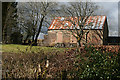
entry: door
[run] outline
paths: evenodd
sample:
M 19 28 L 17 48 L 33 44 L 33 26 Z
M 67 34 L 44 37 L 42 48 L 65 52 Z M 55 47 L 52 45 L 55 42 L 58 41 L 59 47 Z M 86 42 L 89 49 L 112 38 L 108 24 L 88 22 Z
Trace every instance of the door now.
M 57 35 L 57 43 L 63 43 L 63 33 L 62 32 L 58 32 Z

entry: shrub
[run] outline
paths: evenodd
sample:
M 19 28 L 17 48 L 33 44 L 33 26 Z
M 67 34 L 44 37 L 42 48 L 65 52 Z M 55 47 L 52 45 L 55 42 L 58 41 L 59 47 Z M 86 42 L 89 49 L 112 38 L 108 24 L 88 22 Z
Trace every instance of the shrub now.
M 11 34 L 11 43 L 16 44 L 21 44 L 22 42 L 23 35 L 19 32 L 15 32 Z
M 120 55 L 115 53 L 105 52 L 101 50 L 98 50 L 98 51 L 95 49 L 91 47 L 92 48 L 88 48 L 92 50 L 88 51 L 91 52 L 89 58 L 88 56 L 88 60 L 81 64 L 80 65 L 83 70 L 81 74 L 79 71 L 78 75 L 79 73 L 79 78 L 84 79 L 106 79 L 104 80 L 109 79 L 116 79 L 120 78 L 120 71 L 119 73 L 120 68 L 120 64 L 119 59 L 120 61 Z M 82 65 L 83 64 L 85 65 Z

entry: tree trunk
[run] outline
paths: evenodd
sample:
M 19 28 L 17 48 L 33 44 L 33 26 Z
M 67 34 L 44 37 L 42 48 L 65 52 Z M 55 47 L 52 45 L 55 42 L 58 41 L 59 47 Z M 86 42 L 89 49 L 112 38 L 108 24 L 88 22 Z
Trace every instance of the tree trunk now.
M 29 36 L 28 34 L 25 40 L 24 39 L 24 44 L 25 44 Z
M 32 42 L 34 42 L 35 34 L 35 29 L 33 27 L 33 32 L 34 30 L 32 38 Z
M 88 33 L 86 33 L 86 45 L 87 43 L 87 37 Z
M 77 47 L 81 47 L 81 45 L 80 41 L 81 40 L 77 41 Z
M 2 31 L 2 43 L 7 43 L 7 28 L 6 27 L 2 27 L 4 28 Z
M 35 34 L 32 36 L 32 42 L 34 42 Z
M 44 16 L 43 16 L 40 22 L 39 28 L 35 38 L 35 43 L 33 44 L 37 46 L 37 40 L 41 30 L 42 25 L 44 18 Z
M 32 42 L 34 42 L 34 34 L 32 37 Z

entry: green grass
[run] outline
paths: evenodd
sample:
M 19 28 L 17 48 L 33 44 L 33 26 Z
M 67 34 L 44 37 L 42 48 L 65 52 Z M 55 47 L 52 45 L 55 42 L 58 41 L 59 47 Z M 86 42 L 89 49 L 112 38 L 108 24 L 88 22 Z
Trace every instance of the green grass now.
M 26 45 L 22 45 L 12 44 L 3 44 L 2 47 L 2 52 L 16 53 L 22 53 L 20 52 L 27 53 L 32 52 L 36 53 L 41 51 L 42 50 L 46 53 L 47 52 L 48 53 L 49 52 L 58 51 L 62 52 L 67 49 L 69 48 L 61 48 L 47 47 L 33 46 L 32 47 L 30 50 L 30 46 Z

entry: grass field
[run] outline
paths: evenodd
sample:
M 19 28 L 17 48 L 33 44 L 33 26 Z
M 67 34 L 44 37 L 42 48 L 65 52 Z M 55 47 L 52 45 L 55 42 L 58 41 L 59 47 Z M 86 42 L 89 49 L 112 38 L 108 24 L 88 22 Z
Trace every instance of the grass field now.
M 3 44 L 2 47 L 2 52 L 16 53 L 22 53 L 20 52 L 25 53 L 34 52 L 35 53 L 40 52 L 42 50 L 45 52 L 60 51 L 61 52 L 69 48 L 59 48 L 51 47 L 47 47 L 33 46 L 31 47 L 27 45 L 23 45 L 11 44 Z

